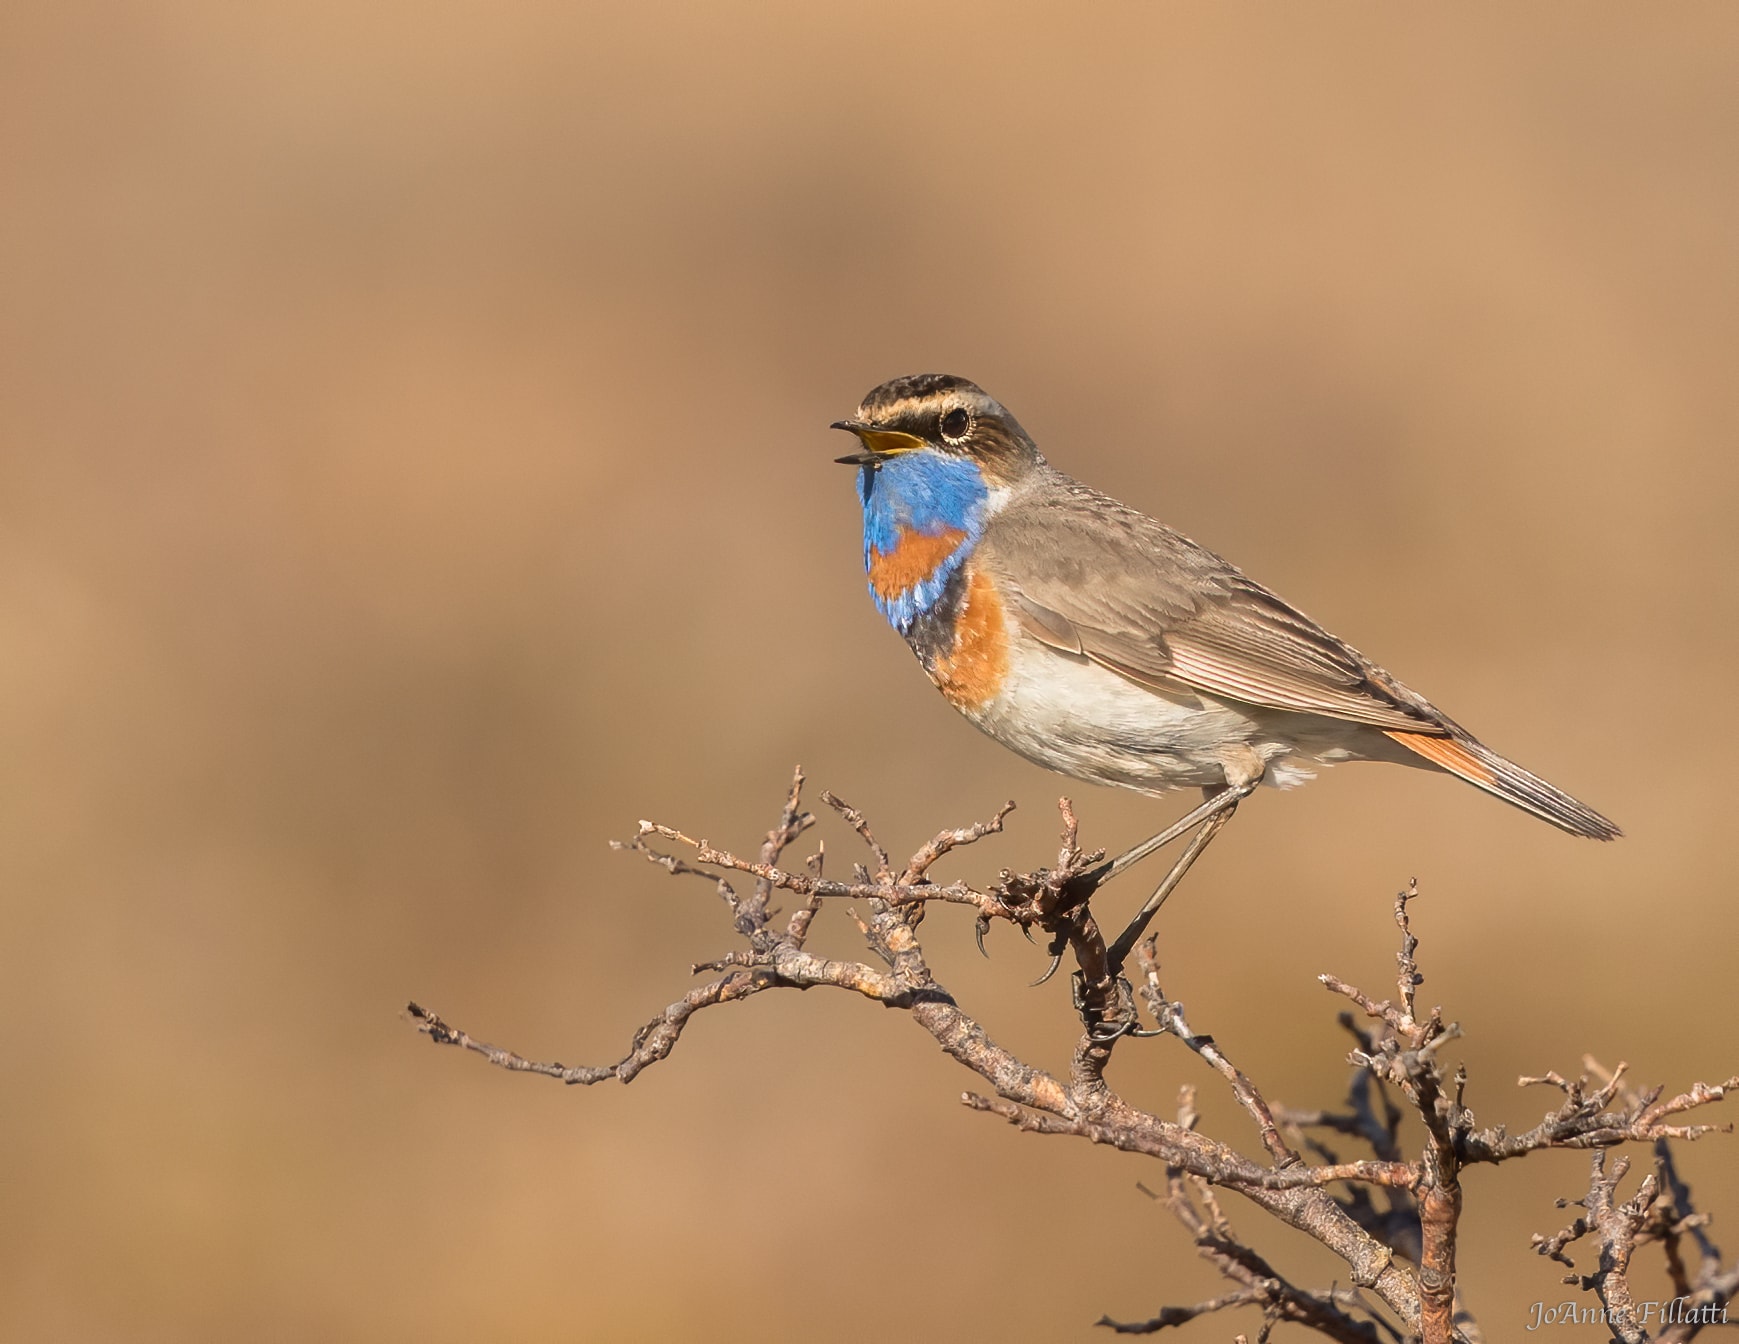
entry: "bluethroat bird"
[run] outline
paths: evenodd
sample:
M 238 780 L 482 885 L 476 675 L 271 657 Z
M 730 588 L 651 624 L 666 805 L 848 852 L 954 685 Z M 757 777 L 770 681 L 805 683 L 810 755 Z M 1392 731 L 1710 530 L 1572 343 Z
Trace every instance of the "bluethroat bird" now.
M 837 460 L 857 468 L 869 593 L 947 699 L 983 731 L 1028 759 L 1068 776 L 1154 795 L 1189 786 L 1204 790 L 1204 802 L 1177 823 L 1104 866 L 1100 881 L 1201 827 L 1143 913 L 1143 925 L 1242 800 L 1263 782 L 1286 789 L 1313 777 L 1313 768 L 1351 761 L 1381 761 L 1445 771 L 1572 834 L 1607 841 L 1622 834 L 1607 818 L 1490 749 L 1420 695 L 1222 558 L 1179 533 L 1055 470 L 1006 408 L 966 379 L 939 373 L 894 378 L 868 393 L 853 416 L 831 426 L 855 434 L 862 449 Z

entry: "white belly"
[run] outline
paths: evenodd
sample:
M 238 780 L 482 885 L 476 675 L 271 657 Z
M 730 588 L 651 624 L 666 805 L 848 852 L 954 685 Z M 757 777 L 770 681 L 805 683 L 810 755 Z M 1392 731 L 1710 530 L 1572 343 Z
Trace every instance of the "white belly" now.
M 1324 765 L 1365 755 L 1357 746 L 1364 732 L 1356 726 L 1311 716 L 1239 705 L 1192 693 L 1165 694 L 1135 683 L 1085 658 L 1066 655 L 1029 641 L 1014 640 L 1007 673 L 996 696 L 979 710 L 964 710 L 987 734 L 1034 762 L 1070 776 L 1150 793 L 1227 783 L 1228 760 L 1247 759 L 1252 750 L 1267 769 L 1266 782 L 1286 788 L 1312 777 L 1306 762 Z

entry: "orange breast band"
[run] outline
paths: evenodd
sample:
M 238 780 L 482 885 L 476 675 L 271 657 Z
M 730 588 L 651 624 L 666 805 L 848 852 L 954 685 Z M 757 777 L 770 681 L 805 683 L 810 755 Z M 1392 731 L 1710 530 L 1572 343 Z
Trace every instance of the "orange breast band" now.
M 886 600 L 892 600 L 924 581 L 949 557 L 966 538 L 965 531 L 950 528 L 933 535 L 902 528 L 894 550 L 887 552 L 872 550 L 868 573 L 871 586 L 878 596 Z
M 983 571 L 971 571 L 967 591 L 955 623 L 955 639 L 952 651 L 936 660 L 933 677 L 945 696 L 961 710 L 977 710 L 987 705 L 999 692 L 1008 671 L 1009 648 L 1004 606 L 992 580 Z

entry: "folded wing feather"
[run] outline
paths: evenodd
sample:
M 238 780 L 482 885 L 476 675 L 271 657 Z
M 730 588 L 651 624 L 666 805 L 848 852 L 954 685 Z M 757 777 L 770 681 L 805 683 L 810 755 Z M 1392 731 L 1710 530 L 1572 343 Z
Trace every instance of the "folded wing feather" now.
M 991 567 L 1025 630 L 1053 647 L 1091 659 L 1133 681 L 1163 689 L 1190 688 L 1229 699 L 1418 733 L 1449 734 L 1457 727 L 1434 706 L 1220 557 L 1156 522 L 1067 478 L 1060 478 L 1061 489 L 1039 511 L 1010 510 L 993 518 L 980 544 L 980 562 Z

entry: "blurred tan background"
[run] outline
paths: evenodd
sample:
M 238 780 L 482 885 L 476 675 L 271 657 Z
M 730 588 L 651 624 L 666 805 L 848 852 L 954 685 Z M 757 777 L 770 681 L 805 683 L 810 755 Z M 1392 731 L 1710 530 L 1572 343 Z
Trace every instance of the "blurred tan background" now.
M 1059 465 L 1220 549 L 1524 762 L 1618 818 L 1630 836 L 1613 847 L 1575 841 L 1446 779 L 1356 766 L 1252 804 L 1160 920 L 1170 988 L 1279 1100 L 1329 1104 L 1345 1082 L 1326 969 L 1381 991 L 1393 980 L 1391 892 L 1417 874 L 1427 995 L 1462 1019 L 1480 1118 L 1531 1124 L 1551 1103 L 1512 1080 L 1596 1053 L 1675 1087 L 1739 1069 L 1729 758 L 1738 612 L 1739 22 L 1731 5 L 1162 6 L 417 4 L 20 3 L 0 23 L 0 906 L 4 919 L 0 1335 L 13 1340 L 660 1340 L 1087 1339 L 1101 1311 L 1133 1319 L 1216 1288 L 1176 1227 L 1134 1187 L 1159 1175 L 1137 1159 L 1014 1132 L 955 1103 L 967 1080 L 911 1023 L 840 995 L 770 996 L 699 1019 L 674 1057 L 630 1087 L 571 1091 L 427 1047 L 400 1014 L 413 996 L 484 1037 L 565 1062 L 605 1062 L 731 938 L 715 901 L 605 848 L 646 815 L 743 847 L 769 825 L 793 763 L 863 807 L 897 849 L 1018 797 L 1009 835 L 954 865 L 976 880 L 1053 853 L 1058 781 L 977 736 L 937 697 L 862 592 L 855 499 L 827 424 L 894 373 L 963 372 L 1008 403 Z M 1555 1155 L 1469 1176 L 1463 1284 L 1497 1340 L 1568 1291 L 1526 1245 L 1586 1183 L 1583 1157 Z M 1002 1041 L 1059 1068 L 1072 1037 L 1066 982 L 1026 989 L 1043 957 L 1003 930 L 980 963 L 965 917 L 941 911 L 925 927 L 940 974 Z M 1220 1132 L 1254 1142 L 1194 1059 L 1157 1041 L 1128 1048 L 1120 1083 L 1155 1107 L 1194 1079 Z M 1739 1251 L 1739 1149 L 1717 1139 L 1683 1158 L 1722 1243 Z M 1077 786 L 1089 840 L 1127 844 L 1177 808 Z M 1283 1267 L 1325 1283 L 1338 1269 L 1236 1205 L 1234 1221 Z M 827 913 L 820 945 L 855 949 L 842 912 Z M 1179 1337 L 1224 1340 L 1241 1324 L 1221 1319 Z

